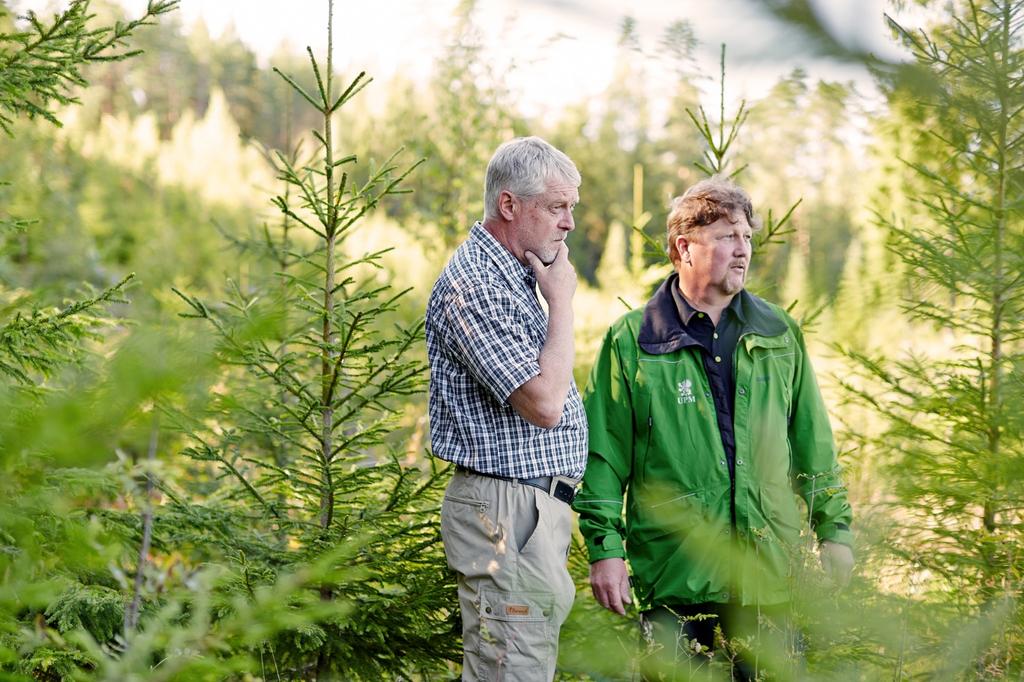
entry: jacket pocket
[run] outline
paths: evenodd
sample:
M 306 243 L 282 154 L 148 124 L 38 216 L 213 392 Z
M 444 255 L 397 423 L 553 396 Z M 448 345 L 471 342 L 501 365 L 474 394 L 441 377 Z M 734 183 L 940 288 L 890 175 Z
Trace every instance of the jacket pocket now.
M 798 544 L 803 526 L 795 495 L 792 491 L 784 488 L 768 488 L 762 485 L 759 490 L 762 513 L 773 534 L 787 546 L 791 548 Z
M 664 538 L 671 537 L 671 543 L 683 544 L 692 533 L 706 525 L 708 517 L 704 502 L 704 490 L 680 491 L 677 487 L 651 482 L 641 490 L 636 490 L 637 503 L 640 508 L 628 531 L 629 535 L 628 539 L 634 543 L 630 553 L 635 549 L 643 551 L 642 545 L 648 542 L 661 542 Z
M 788 419 L 792 402 L 792 387 L 795 380 L 799 357 L 799 350 L 788 334 L 777 337 L 753 337 L 746 346 L 751 360 L 755 395 L 760 394 L 766 402 L 765 406 L 776 408 Z

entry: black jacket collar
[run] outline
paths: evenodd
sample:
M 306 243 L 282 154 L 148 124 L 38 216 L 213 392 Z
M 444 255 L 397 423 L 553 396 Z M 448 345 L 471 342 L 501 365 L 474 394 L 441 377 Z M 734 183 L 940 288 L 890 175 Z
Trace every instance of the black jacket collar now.
M 697 341 L 687 333 L 680 317 L 680 312 L 673 295 L 673 290 L 678 288 L 678 273 L 673 273 L 661 285 L 646 305 L 638 336 L 638 344 L 643 351 L 657 355 L 672 353 L 685 346 L 697 345 Z M 744 290 L 737 294 L 739 307 L 738 316 L 743 327 L 741 334 L 754 333 L 764 336 L 776 336 L 788 330 L 785 322 L 762 299 Z

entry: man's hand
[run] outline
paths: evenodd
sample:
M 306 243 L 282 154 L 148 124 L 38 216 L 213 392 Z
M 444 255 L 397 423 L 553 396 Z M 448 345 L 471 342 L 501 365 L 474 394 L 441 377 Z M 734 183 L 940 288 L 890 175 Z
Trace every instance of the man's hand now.
M 572 299 L 576 286 L 576 273 L 568 258 L 568 249 L 563 241 L 559 246 L 554 261 L 546 267 L 535 254 L 526 251 L 525 256 L 536 275 L 541 292 L 547 302 L 549 310 L 547 336 L 539 357 L 540 373 L 529 380 L 510 394 L 508 402 L 524 420 L 538 427 L 548 429 L 555 428 L 560 422 L 572 380 L 574 349 Z
M 593 562 L 590 567 L 590 582 L 593 593 L 596 599 L 603 607 L 621 615 L 625 615 L 625 609 L 624 604 L 631 604 L 629 580 L 625 562 L 622 558 L 610 558 Z
M 546 266 L 533 252 L 526 251 L 524 255 L 535 274 L 540 291 L 550 308 L 561 305 L 569 305 L 576 289 L 577 281 L 576 271 L 568 259 L 569 248 L 562 240 L 551 264 Z
M 854 565 L 854 558 L 851 548 L 843 544 L 824 540 L 819 546 L 819 554 L 822 566 L 825 572 L 837 586 L 845 587 L 850 581 Z

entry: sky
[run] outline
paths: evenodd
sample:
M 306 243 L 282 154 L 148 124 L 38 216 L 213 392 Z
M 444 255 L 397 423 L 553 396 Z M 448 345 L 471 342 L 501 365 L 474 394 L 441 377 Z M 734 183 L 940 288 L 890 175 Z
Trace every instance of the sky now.
M 767 16 L 754 0 L 477 0 L 476 18 L 490 59 L 506 67 L 506 81 L 524 114 L 539 116 L 554 113 L 569 104 L 601 94 L 613 74 L 621 21 L 627 15 L 634 17 L 644 53 L 654 55 L 664 27 L 681 18 L 690 22 L 699 41 L 696 63 L 698 71 L 711 75 L 701 87 L 716 97 L 720 44 L 727 43 L 728 100 L 761 98 L 780 77 L 798 66 L 806 69 L 811 77 L 855 82 L 866 95 L 871 89 L 871 81 L 864 67 L 816 57 L 794 28 Z M 364 70 L 380 81 L 399 71 L 422 80 L 443 48 L 459 0 L 336 0 L 334 13 L 335 62 L 344 73 Z M 267 64 L 282 43 L 299 52 L 309 45 L 321 56 L 326 37 L 327 0 L 180 0 L 179 17 L 186 27 L 201 19 L 214 37 L 231 28 Z M 882 19 L 886 0 L 810 0 L 824 25 L 841 41 L 890 58 L 897 58 Z M 669 78 L 667 64 L 652 57 L 645 61 L 654 88 Z M 14 0 L 15 9 L 44 9 L 51 0 Z M 118 0 L 134 14 L 144 9 L 145 0 Z

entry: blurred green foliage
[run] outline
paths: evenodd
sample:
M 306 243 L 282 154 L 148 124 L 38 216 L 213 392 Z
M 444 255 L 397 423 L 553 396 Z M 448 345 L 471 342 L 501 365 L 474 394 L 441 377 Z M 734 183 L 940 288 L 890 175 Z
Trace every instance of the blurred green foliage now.
M 615 66 L 606 93 L 542 121 L 524 116 L 476 25 L 476 3 L 461 2 L 430 80 L 374 83 L 379 103 L 358 96 L 326 115 L 345 85 L 367 81 L 281 50 L 272 60 L 286 82 L 230 32 L 214 40 L 201 25 L 185 29 L 170 3 L 152 2 L 141 20 L 126 19 L 118 4 L 72 2 L 53 24 L 16 21 L 0 2 L 0 224 L 0 574 L 0 674 L 7 679 L 447 679 L 457 676 L 460 626 L 451 575 L 445 570 L 435 517 L 447 472 L 428 456 L 420 320 L 429 285 L 482 207 L 482 174 L 492 148 L 514 134 L 540 134 L 571 154 L 584 176 L 571 253 L 583 280 L 577 295 L 577 378 L 582 378 L 602 332 L 628 306 L 641 305 L 667 265 L 661 245 L 669 201 L 713 166 L 735 173 L 779 234 L 756 252 L 753 287 L 770 298 L 815 316 L 811 341 L 837 425 L 858 530 L 858 576 L 845 592 L 824 581 L 808 534 L 793 570 L 792 620 L 804 631 L 806 653 L 766 645 L 758 654 L 777 679 L 1017 679 L 1022 670 L 1021 557 L 1021 206 L 1021 6 L 1008 1 L 933 3 L 934 22 L 922 33 L 891 27 L 914 61 L 892 66 L 837 43 L 805 2 L 768 2 L 763 8 L 814 36 L 819 52 L 873 68 L 886 104 L 870 114 L 852 83 L 814 82 L 799 68 L 778 81 L 767 96 L 730 111 L 693 64 L 698 37 L 684 21 L 668 25 L 657 45 L 644 44 L 629 16 L 621 21 Z M 599 610 L 586 585 L 587 559 L 578 543 L 569 557 L 579 594 L 560 646 L 560 679 L 629 679 L 641 664 L 636 623 Z M 654 59 L 670 65 L 675 82 L 653 100 L 648 73 Z M 741 641 L 707 664 L 721 678 Z M 54 35 L 47 52 L 32 41 Z

